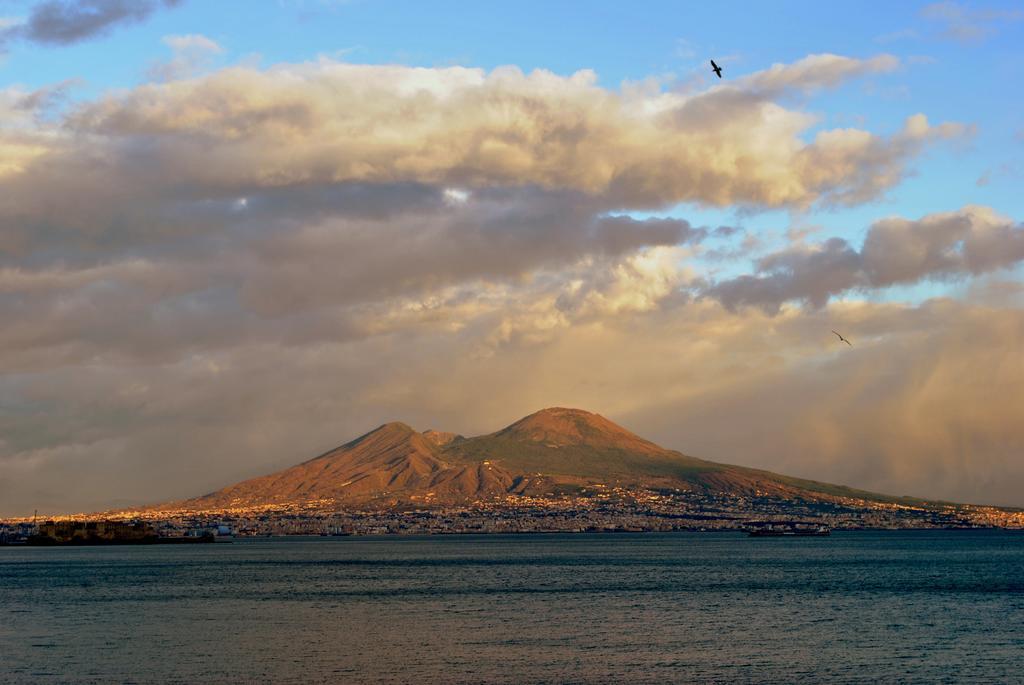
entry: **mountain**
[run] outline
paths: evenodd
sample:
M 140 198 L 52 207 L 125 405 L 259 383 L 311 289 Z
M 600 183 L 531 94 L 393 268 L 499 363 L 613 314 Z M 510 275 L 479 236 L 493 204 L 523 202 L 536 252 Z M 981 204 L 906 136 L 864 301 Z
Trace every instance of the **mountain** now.
M 752 469 L 702 460 L 658 446 L 599 415 L 578 409 L 550 408 L 536 412 L 492 434 L 469 438 L 432 429 L 421 433 L 401 422 L 387 423 L 359 438 L 293 467 L 266 476 L 254 478 L 193 499 L 159 507 L 205 510 L 283 505 L 331 504 L 340 507 L 379 508 L 463 504 L 518 495 L 532 496 L 589 492 L 613 486 L 648 490 L 671 489 L 735 496 L 759 496 L 815 502 L 832 502 L 847 498 L 880 502 L 920 503 L 908 498 L 897 498 Z

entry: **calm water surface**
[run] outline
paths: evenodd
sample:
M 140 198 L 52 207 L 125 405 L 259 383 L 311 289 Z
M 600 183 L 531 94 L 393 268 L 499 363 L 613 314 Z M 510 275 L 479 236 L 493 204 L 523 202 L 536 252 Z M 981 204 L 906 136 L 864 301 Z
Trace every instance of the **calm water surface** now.
M 1024 683 L 1024 533 L 984 531 L 844 532 L 822 539 L 751 539 L 734 534 L 553 535 L 243 540 L 230 545 L 88 548 L 0 548 L 0 683 L 162 683 L 281 682 L 294 683 L 817 682 Z

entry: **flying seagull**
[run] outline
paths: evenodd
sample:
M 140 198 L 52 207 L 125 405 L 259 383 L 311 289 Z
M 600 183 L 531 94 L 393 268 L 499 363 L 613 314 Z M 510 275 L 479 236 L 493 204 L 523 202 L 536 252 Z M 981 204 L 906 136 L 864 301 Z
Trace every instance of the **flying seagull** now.
M 833 333 L 838 336 L 838 337 L 841 341 L 846 343 L 852 347 L 852 343 L 851 343 L 840 334 L 836 331 L 832 330 Z
M 715 63 L 713 59 L 710 62 L 713 68 L 714 73 L 721 79 L 722 77 L 722 69 Z

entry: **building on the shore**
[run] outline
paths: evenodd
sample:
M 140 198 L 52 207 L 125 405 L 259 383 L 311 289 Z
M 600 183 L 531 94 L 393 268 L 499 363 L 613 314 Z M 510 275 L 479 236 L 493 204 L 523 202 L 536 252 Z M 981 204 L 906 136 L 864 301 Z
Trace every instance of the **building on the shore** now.
M 39 524 L 37 534 L 32 541 L 38 544 L 73 544 L 77 543 L 90 544 L 109 542 L 148 542 L 156 539 L 157 533 L 151 524 L 145 522 L 115 521 L 51 521 Z

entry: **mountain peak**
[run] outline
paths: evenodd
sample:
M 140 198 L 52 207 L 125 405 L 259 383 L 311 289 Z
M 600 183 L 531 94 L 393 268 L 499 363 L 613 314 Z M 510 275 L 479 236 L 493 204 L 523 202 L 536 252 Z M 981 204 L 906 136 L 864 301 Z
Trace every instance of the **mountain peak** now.
M 601 415 L 582 409 L 566 407 L 549 407 L 537 411 L 521 419 L 517 423 L 528 422 L 569 420 L 587 423 L 606 421 Z
M 599 414 L 582 409 L 566 407 L 548 407 L 537 411 L 523 418 L 540 417 L 564 417 L 571 416 L 584 419 L 601 418 Z
M 418 451 L 426 453 L 432 453 L 432 448 L 421 434 L 405 423 L 396 421 L 383 424 L 375 429 L 356 438 L 338 448 L 334 449 L 315 458 L 310 461 L 319 461 L 335 457 L 338 453 L 357 448 L 385 450 L 407 445 Z
M 407 424 L 401 422 L 396 421 L 383 424 L 375 429 L 353 440 L 350 444 L 356 444 L 368 439 L 381 440 L 393 439 L 400 440 L 406 439 L 412 435 L 420 435 L 417 431 Z
M 384 432 L 385 433 L 399 435 L 407 435 L 411 433 L 416 433 L 417 431 L 407 424 L 399 421 L 394 421 L 383 424 L 370 433 Z
M 544 409 L 529 415 L 500 431 L 497 435 L 554 446 L 581 445 L 608 445 L 622 443 L 646 442 L 634 434 L 600 415 L 580 409 L 561 407 L 553 407 Z

